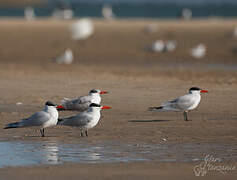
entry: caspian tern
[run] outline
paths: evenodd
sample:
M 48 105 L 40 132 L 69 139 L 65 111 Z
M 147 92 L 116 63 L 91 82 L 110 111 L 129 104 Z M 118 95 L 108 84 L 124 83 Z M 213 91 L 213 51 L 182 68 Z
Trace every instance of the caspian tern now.
M 96 126 L 100 119 L 100 111 L 103 109 L 111 109 L 111 107 L 107 106 L 102 106 L 98 104 L 92 103 L 91 103 L 88 110 L 80 113 L 75 116 L 70 117 L 61 119 L 58 120 L 58 125 L 62 125 L 75 127 L 79 127 L 81 132 L 81 136 L 83 136 L 83 132 L 85 132 L 85 135 L 88 136 L 88 130 Z
M 80 111 L 80 112 L 84 111 L 88 109 L 91 103 L 93 103 L 100 104 L 101 100 L 101 99 L 100 95 L 108 93 L 107 91 L 103 91 L 96 89 L 92 89 L 87 96 L 82 96 L 74 99 L 64 98 L 62 101 L 62 105 L 57 106 L 57 109 L 60 111 L 66 110 L 75 111 Z
M 19 122 L 11 123 L 7 125 L 6 126 L 4 129 L 14 128 L 18 128 L 33 127 L 40 129 L 41 135 L 43 137 L 45 136 L 44 129 L 45 128 L 53 126 L 57 124 L 58 120 L 58 112 L 56 108 L 56 105 L 49 101 L 47 101 L 43 110 L 35 113 L 28 118 L 23 119 Z
M 203 90 L 197 87 L 191 87 L 189 90 L 189 94 L 187 94 L 185 95 L 170 101 L 164 102 L 161 106 L 157 107 L 151 107 L 147 110 L 152 111 L 159 111 L 157 112 L 166 111 L 183 111 L 184 119 L 186 121 L 188 121 L 188 119 L 187 115 L 188 111 L 195 109 L 199 104 L 201 99 L 201 97 L 200 93 L 205 93 L 209 92 L 207 90 Z

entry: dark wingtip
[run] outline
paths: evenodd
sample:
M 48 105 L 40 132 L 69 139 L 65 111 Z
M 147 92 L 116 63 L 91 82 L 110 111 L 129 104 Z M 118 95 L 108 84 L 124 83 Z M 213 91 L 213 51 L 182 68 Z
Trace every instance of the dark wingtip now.
M 162 109 L 164 107 L 161 106 L 159 107 L 149 107 L 148 110 L 149 111 Z

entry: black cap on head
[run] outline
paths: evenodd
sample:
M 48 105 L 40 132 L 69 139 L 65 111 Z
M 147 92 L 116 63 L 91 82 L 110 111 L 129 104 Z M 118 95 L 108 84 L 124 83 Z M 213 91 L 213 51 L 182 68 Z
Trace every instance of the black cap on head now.
M 199 91 L 202 90 L 198 87 L 192 87 L 188 90 L 191 91 Z
M 89 107 L 102 107 L 100 105 L 95 103 L 91 103 Z
M 50 106 L 57 106 L 55 104 L 50 101 L 47 101 L 45 104 L 45 105 Z
M 95 89 L 92 89 L 92 91 L 91 89 L 89 93 L 97 93 L 99 92 Z

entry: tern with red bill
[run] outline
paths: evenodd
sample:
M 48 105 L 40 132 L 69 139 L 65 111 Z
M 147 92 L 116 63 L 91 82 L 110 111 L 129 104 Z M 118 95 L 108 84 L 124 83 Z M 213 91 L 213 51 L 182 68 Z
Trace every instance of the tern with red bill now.
M 58 119 L 58 112 L 56 108 L 56 105 L 49 101 L 47 101 L 43 110 L 35 113 L 29 117 L 21 120 L 20 122 L 11 123 L 7 125 L 6 126 L 4 129 L 17 128 L 33 127 L 34 128 L 39 129 L 42 137 L 46 136 L 45 135 L 44 130 L 45 128 L 57 125 Z
M 87 110 L 89 107 L 91 103 L 100 104 L 101 102 L 101 94 L 105 94 L 109 92 L 105 91 L 102 91 L 97 89 L 92 89 L 87 96 L 82 96 L 74 99 L 64 98 L 62 101 L 62 105 L 57 106 L 57 109 L 60 111 L 68 110 L 71 111 L 77 111 L 81 112 Z
M 189 94 L 187 94 L 185 95 L 170 101 L 164 102 L 161 106 L 157 107 L 151 107 L 147 110 L 152 111 L 159 111 L 157 112 L 166 111 L 182 111 L 184 116 L 184 120 L 187 121 L 188 121 L 188 119 L 187 115 L 188 111 L 195 109 L 199 105 L 201 98 L 201 93 L 206 93 L 209 91 L 201 89 L 197 87 L 191 87 L 189 90 Z
M 81 136 L 84 137 L 83 132 L 85 132 L 85 135 L 88 136 L 88 130 L 94 127 L 98 124 L 99 121 L 101 116 L 100 111 L 103 109 L 111 109 L 111 107 L 107 106 L 102 106 L 98 104 L 92 103 L 91 103 L 88 110 L 80 113 L 75 116 L 72 116 L 67 118 L 63 118 L 58 120 L 58 125 L 62 125 L 74 127 L 78 127 L 79 128 L 81 132 Z

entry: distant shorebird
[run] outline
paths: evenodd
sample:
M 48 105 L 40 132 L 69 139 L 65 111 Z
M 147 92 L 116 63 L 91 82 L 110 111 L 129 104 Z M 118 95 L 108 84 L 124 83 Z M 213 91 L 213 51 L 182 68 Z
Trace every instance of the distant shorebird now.
M 188 121 L 188 119 L 187 115 L 188 111 L 195 109 L 199 105 L 201 98 L 200 92 L 201 93 L 205 93 L 209 92 L 207 90 L 203 90 L 197 87 L 193 87 L 189 89 L 189 94 L 187 94 L 185 95 L 170 101 L 164 102 L 161 106 L 157 107 L 151 107 L 147 110 L 152 111 L 156 111 L 160 112 L 165 111 L 182 111 L 184 116 L 184 120 L 187 121 Z
M 25 8 L 24 11 L 24 16 L 26 20 L 35 20 L 36 15 L 35 14 L 34 9 L 31 7 L 29 6 Z
M 206 54 L 206 46 L 203 44 L 198 44 L 198 45 L 191 49 L 190 53 L 192 57 L 199 59 L 199 58 L 203 58 Z
M 103 17 L 107 20 L 113 20 L 115 17 L 114 12 L 113 14 L 112 6 L 108 5 L 104 5 L 102 9 L 102 13 Z
M 11 123 L 7 125 L 6 126 L 4 129 L 17 128 L 21 128 L 30 127 L 38 129 L 40 129 L 41 135 L 43 137 L 45 136 L 44 129 L 48 127 L 54 126 L 57 124 L 58 120 L 58 112 L 56 108 L 56 105 L 49 101 L 47 101 L 43 110 L 38 112 L 37 112 L 28 118 L 23 119 L 19 122 Z
M 60 56 L 55 59 L 55 63 L 56 62 L 59 64 L 71 64 L 73 61 L 73 54 L 71 49 L 66 49 L 64 53 Z
M 186 8 L 182 10 L 181 14 L 181 18 L 185 20 L 188 20 L 192 19 L 192 13 L 191 9 L 188 9 Z
M 58 19 L 63 19 L 68 20 L 73 18 L 73 14 L 74 14 L 72 10 L 70 9 L 65 9 L 63 10 L 59 9 L 55 9 L 53 12 L 52 17 Z
M 88 110 L 80 113 L 75 116 L 64 118 L 58 120 L 58 125 L 62 125 L 74 127 L 78 127 L 79 128 L 81 132 L 81 136 L 85 136 L 83 134 L 84 131 L 85 133 L 85 135 L 88 136 L 88 130 L 96 126 L 99 121 L 101 116 L 100 111 L 103 109 L 111 109 L 111 107 L 107 106 L 102 106 L 98 104 L 92 103 L 90 105 Z
M 166 42 L 166 46 L 165 46 L 167 51 L 170 52 L 174 51 L 177 47 L 177 42 L 173 40 L 170 40 Z
M 73 41 L 74 40 L 84 40 L 90 37 L 94 32 L 94 27 L 93 22 L 89 19 L 85 19 L 87 18 L 79 20 L 71 25 L 70 29 Z
M 71 8 L 70 4 L 65 1 L 61 1 L 58 5 L 57 3 L 57 8 L 53 11 L 52 16 L 53 18 L 60 19 L 68 20 L 73 18 L 74 14 L 73 10 Z
M 62 101 L 62 105 L 57 106 L 57 108 L 59 111 L 63 111 L 67 110 L 72 111 L 84 111 L 88 109 L 91 103 L 100 104 L 101 102 L 101 94 L 105 94 L 109 92 L 105 91 L 102 91 L 97 89 L 91 89 L 88 95 L 79 97 L 74 99 L 64 98 Z
M 158 40 L 154 42 L 153 42 L 151 46 L 150 45 L 150 50 L 153 52 L 164 52 L 165 50 L 165 44 L 163 40 Z
M 175 50 L 177 46 L 177 42 L 173 40 L 170 40 L 166 42 L 162 40 L 158 40 L 154 42 L 149 46 L 148 45 L 148 50 L 152 52 L 171 52 Z

